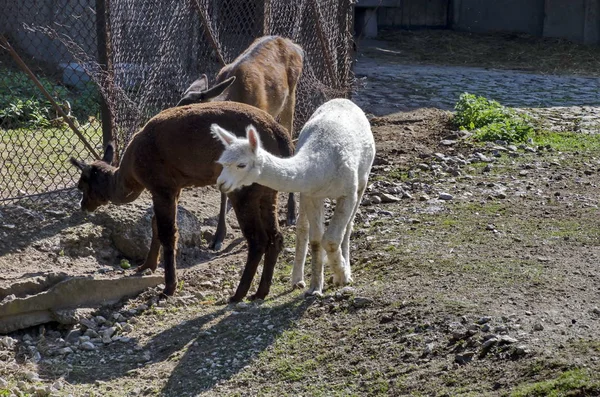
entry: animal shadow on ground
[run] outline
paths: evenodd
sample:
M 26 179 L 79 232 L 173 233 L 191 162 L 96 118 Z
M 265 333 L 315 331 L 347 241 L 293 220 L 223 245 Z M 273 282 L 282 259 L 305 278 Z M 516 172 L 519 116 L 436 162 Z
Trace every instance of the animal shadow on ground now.
M 252 305 L 242 312 L 229 311 L 220 321 L 199 335 L 195 333 L 196 338 L 171 374 L 169 380 L 162 390 L 161 395 L 170 396 L 195 395 L 212 387 L 216 384 L 229 379 L 250 363 L 263 351 L 273 344 L 279 335 L 292 327 L 310 305 L 313 300 L 307 300 L 300 296 L 280 305 L 272 307 L 266 307 L 259 305 Z M 218 371 L 212 372 L 213 366 L 220 367 Z
M 137 352 L 122 360 L 110 360 L 110 365 L 103 365 L 101 356 L 93 356 L 84 362 L 78 363 L 68 377 L 68 381 L 73 384 L 99 384 L 116 378 L 127 377 L 142 378 L 163 376 L 162 368 L 168 360 L 177 362 L 175 369 L 165 369 L 165 373 L 170 374 L 168 381 L 161 391 L 155 390 L 160 396 L 193 396 L 203 391 L 208 390 L 218 383 L 229 379 L 249 364 L 263 351 L 273 344 L 279 335 L 291 328 L 313 301 L 299 297 L 288 299 L 280 305 L 272 306 L 267 303 L 255 303 L 247 305 L 229 305 L 188 321 L 184 321 L 152 337 L 146 344 L 142 344 L 139 353 L 148 352 L 150 359 L 143 362 L 133 358 Z M 122 353 L 114 344 L 105 349 L 105 354 L 112 355 Z

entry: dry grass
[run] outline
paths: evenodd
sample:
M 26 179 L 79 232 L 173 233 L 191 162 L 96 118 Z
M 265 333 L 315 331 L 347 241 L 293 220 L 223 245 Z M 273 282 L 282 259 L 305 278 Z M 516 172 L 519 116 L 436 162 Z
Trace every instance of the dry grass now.
M 564 39 L 542 38 L 524 34 L 501 33 L 493 34 L 478 34 L 446 30 L 394 31 L 380 31 L 379 39 L 387 41 L 387 44 L 401 54 L 404 62 L 486 67 L 491 68 L 523 70 L 548 74 L 572 74 L 590 76 L 600 76 L 600 46 L 577 44 Z

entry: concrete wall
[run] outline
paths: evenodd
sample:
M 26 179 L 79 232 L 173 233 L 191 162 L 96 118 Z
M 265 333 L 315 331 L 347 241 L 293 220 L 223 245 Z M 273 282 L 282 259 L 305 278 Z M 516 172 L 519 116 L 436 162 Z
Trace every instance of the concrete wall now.
M 382 27 L 389 27 L 410 28 L 419 27 L 440 28 L 447 27 L 448 19 L 449 0 L 398 0 L 394 6 L 388 2 L 387 6 L 378 8 L 378 24 Z
M 526 33 L 539 36 L 564 38 L 569 40 L 591 44 L 600 44 L 600 0 L 497 0 L 493 1 L 481 0 L 453 0 L 452 9 L 451 25 L 453 29 L 477 32 L 515 32 Z
M 482 33 L 505 32 L 527 33 L 535 36 L 556 37 L 591 44 L 600 44 L 600 0 L 391 0 L 359 0 L 356 6 L 356 32 L 368 37 L 376 36 L 378 27 L 407 28 L 445 28 Z M 371 15 L 377 13 L 377 23 Z
M 452 28 L 462 30 L 482 33 L 485 32 L 506 31 L 526 33 L 534 35 L 540 35 L 543 33 L 544 21 L 544 4 L 545 0 L 497 0 L 493 1 L 485 0 L 455 0 L 453 3 L 453 13 Z

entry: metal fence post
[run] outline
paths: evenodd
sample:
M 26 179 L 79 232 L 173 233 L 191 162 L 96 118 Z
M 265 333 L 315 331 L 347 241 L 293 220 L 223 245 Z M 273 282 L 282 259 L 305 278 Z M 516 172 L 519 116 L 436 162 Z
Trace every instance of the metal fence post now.
M 110 41 L 107 16 L 108 0 L 96 0 L 96 27 L 98 55 L 98 62 L 102 72 L 101 85 L 102 83 L 101 91 L 103 94 L 100 99 L 100 106 L 103 142 L 104 148 L 109 142 L 114 140 L 113 129 L 113 123 L 112 114 L 107 102 L 105 95 L 110 95 L 111 91 L 107 86 L 112 77 L 112 69 L 110 65 L 109 51 Z

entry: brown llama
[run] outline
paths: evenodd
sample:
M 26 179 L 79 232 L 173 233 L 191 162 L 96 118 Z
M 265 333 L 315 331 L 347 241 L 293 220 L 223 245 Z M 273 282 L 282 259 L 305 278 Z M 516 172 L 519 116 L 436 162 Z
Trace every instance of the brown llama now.
M 111 166 L 115 149 L 110 145 L 106 148 L 103 159 L 88 164 L 72 158 L 71 162 L 82 171 L 78 186 L 83 193 L 81 209 L 92 212 L 98 207 L 109 203 L 120 204 L 132 202 L 146 189 L 151 193 L 154 209 L 151 245 L 145 261 L 138 271 L 147 269 L 156 270 L 158 264 L 161 245 L 165 270 L 165 283 L 164 294 L 171 295 L 175 292 L 177 283 L 175 258 L 177 235 L 176 216 L 178 199 L 182 188 L 190 186 L 206 186 L 215 184 L 222 168 L 217 162 L 224 149 L 222 144 L 211 135 L 210 125 L 217 123 L 232 131 L 243 131 L 246 125 L 253 124 L 261 131 L 261 138 L 266 150 L 283 157 L 290 157 L 293 153 L 293 147 L 288 132 L 267 113 L 249 105 L 232 102 L 214 102 L 167 109 L 155 116 L 133 137 L 127 146 L 118 167 Z M 242 232 L 248 243 L 247 261 L 239 285 L 231 301 L 240 301 L 246 296 L 263 254 L 265 258 L 262 276 L 256 293 L 252 298 L 264 299 L 268 295 L 276 262 L 284 243 L 277 222 L 277 191 L 255 184 L 229 194 Z
M 216 78 L 216 85 L 209 89 L 207 76 L 203 75 L 191 84 L 182 97 L 177 106 L 218 100 L 239 102 L 249 104 L 265 111 L 275 118 L 280 118 L 280 122 L 292 136 L 297 84 L 302 72 L 304 53 L 302 48 L 288 39 L 277 36 L 265 36 L 256 39 L 249 47 L 232 62 L 221 69 Z M 226 234 L 226 228 L 225 217 L 227 205 L 227 196 L 222 192 L 219 220 L 211 248 L 216 250 L 220 249 Z M 294 194 L 290 192 L 287 205 L 287 224 L 291 225 L 296 223 Z

